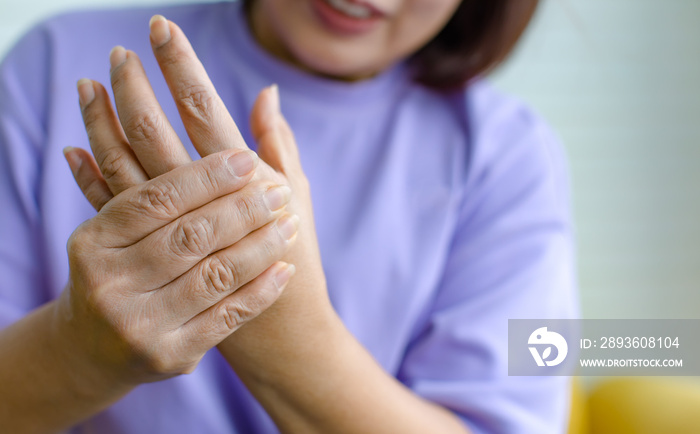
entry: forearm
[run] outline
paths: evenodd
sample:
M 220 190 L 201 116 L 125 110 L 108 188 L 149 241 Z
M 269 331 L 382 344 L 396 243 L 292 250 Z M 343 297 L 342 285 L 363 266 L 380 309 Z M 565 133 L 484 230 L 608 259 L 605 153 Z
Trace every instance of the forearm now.
M 55 432 L 75 424 L 106 407 L 128 392 L 131 388 L 99 375 L 99 369 L 80 359 L 78 354 L 72 353 L 70 342 L 61 335 L 66 329 L 58 324 L 56 313 L 57 302 L 50 302 L 16 323 L 0 331 L 0 418 L 3 433 L 46 433 Z
M 452 433 L 467 433 L 466 428 L 450 411 L 419 397 L 384 371 L 371 356 L 347 330 L 337 316 L 326 311 L 325 315 L 308 315 L 301 311 L 299 317 L 305 318 L 303 326 L 299 323 L 275 328 L 268 326 L 275 321 L 265 322 L 263 317 L 241 329 L 241 333 L 219 348 L 244 383 L 268 412 L 282 432 L 327 433 L 422 433 L 429 432 Z

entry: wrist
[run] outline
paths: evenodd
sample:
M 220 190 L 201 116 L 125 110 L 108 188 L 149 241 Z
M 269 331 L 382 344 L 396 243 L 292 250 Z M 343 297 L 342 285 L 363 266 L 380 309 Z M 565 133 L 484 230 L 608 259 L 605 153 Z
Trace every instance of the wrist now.
M 102 372 L 81 355 L 79 346 L 73 345 L 76 340 L 67 336 L 65 324 L 60 319 L 60 301 L 52 301 L 42 306 L 0 332 L 0 378 L 0 417 L 6 432 L 55 432 L 69 427 L 102 410 L 126 393 L 129 389 L 116 384 L 101 376 Z
M 244 326 L 218 345 L 218 349 L 241 377 L 249 377 L 252 381 L 275 383 L 289 375 L 288 369 L 291 365 L 302 364 L 317 357 L 320 351 L 328 347 L 330 342 L 335 344 L 343 340 L 338 338 L 349 334 L 324 293 L 316 293 L 303 298 L 290 295 L 285 299 L 280 298 L 275 304 L 257 318 Z
M 115 366 L 114 361 L 107 362 L 98 357 L 95 343 L 81 332 L 84 326 L 74 314 L 70 294 L 70 286 L 67 286 L 59 298 L 47 305 L 50 317 L 50 325 L 47 335 L 47 348 L 54 361 L 64 373 L 71 389 L 75 392 L 76 396 L 88 400 L 102 401 L 106 398 L 113 397 L 120 397 L 136 385 L 130 382 Z

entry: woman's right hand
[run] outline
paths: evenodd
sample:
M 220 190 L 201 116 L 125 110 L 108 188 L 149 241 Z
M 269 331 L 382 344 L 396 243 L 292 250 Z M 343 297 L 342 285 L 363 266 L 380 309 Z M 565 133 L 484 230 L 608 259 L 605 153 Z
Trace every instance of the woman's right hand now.
M 213 154 L 182 166 L 142 184 L 125 190 L 108 202 L 95 217 L 82 224 L 71 236 L 68 245 L 70 276 L 68 287 L 57 303 L 58 334 L 69 359 L 86 361 L 102 370 L 101 374 L 128 384 L 156 381 L 193 370 L 203 355 L 246 322 L 258 315 L 275 301 L 294 271 L 294 267 L 278 260 L 285 254 L 297 231 L 297 218 L 283 210 L 290 197 L 290 188 L 265 180 L 252 180 L 258 157 L 249 150 L 232 149 Z

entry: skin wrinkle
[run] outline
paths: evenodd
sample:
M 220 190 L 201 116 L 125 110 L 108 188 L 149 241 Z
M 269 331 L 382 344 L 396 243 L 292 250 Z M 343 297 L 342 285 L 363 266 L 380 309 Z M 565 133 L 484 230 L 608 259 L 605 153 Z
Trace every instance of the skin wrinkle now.
M 183 108 L 184 113 L 184 117 L 188 117 L 190 121 L 199 122 L 202 124 L 201 128 L 213 128 L 215 117 L 211 112 L 217 107 L 213 102 L 215 98 L 208 90 L 207 87 L 202 85 L 192 84 L 183 87 L 176 96 L 176 100 L 179 106 Z
M 177 221 L 171 237 L 170 237 L 172 248 L 177 255 L 182 255 L 186 257 L 199 257 L 207 255 L 214 251 L 217 242 L 214 228 L 215 224 L 211 221 L 211 217 L 204 215 L 187 218 L 182 218 Z

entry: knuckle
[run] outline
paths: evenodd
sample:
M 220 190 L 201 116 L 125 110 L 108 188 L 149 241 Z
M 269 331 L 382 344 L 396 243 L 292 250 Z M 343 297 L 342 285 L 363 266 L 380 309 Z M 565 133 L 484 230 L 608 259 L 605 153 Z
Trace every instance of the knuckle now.
M 110 306 L 100 304 L 104 297 L 111 294 L 103 288 L 105 282 L 102 274 L 96 271 L 96 264 L 101 264 L 106 259 L 96 244 L 93 236 L 94 232 L 85 228 L 88 222 L 84 222 L 69 238 L 67 244 L 67 249 L 69 268 L 69 279 L 73 285 L 79 282 L 81 296 L 80 297 L 81 301 L 84 297 L 88 307 L 102 311 Z
M 221 309 L 220 315 L 230 332 L 238 328 L 246 322 L 256 317 L 270 306 L 274 301 L 274 297 L 270 296 L 270 292 L 260 291 L 247 294 L 244 298 L 233 303 L 223 305 Z
M 98 153 L 97 157 L 97 161 L 104 178 L 108 183 L 119 179 L 125 177 L 129 166 L 129 161 L 127 157 L 124 153 L 117 150 Z
M 261 217 L 258 203 L 249 195 L 244 195 L 236 200 L 235 207 L 236 211 L 241 227 L 250 229 L 259 227 Z
M 77 230 L 72 233 L 69 237 L 67 241 L 66 248 L 69 257 L 74 257 L 79 256 L 81 252 L 84 239 L 83 230 L 82 232 L 79 227 Z
M 235 330 L 254 317 L 259 313 L 254 310 L 246 303 L 225 304 L 221 309 L 220 316 L 227 330 L 231 331 Z
M 207 191 L 214 192 L 219 192 L 222 188 L 221 173 L 229 174 L 228 170 L 227 163 L 223 157 L 218 156 L 213 158 L 213 162 L 206 162 L 209 163 L 198 167 L 199 178 L 201 183 Z
M 178 222 L 174 232 L 173 244 L 175 252 L 180 255 L 197 256 L 205 256 L 215 249 L 216 242 L 214 226 L 209 218 L 205 216 L 195 216 L 197 217 L 182 219 Z
M 150 375 L 158 376 L 161 375 L 170 375 L 178 372 L 178 365 L 173 358 L 163 351 L 155 351 L 142 345 L 139 349 L 135 351 L 135 356 L 140 362 L 146 372 Z
M 176 187 L 170 181 L 164 180 L 160 180 L 157 182 L 153 182 L 148 184 L 143 188 L 139 190 L 135 201 L 135 205 L 139 211 L 146 211 L 150 215 L 168 220 L 173 218 L 178 215 L 178 195 Z
M 91 275 L 83 274 L 82 279 L 84 286 L 81 292 L 84 304 L 87 310 L 95 314 L 104 321 L 106 325 L 114 331 L 116 335 L 121 337 L 128 342 L 133 330 L 124 322 L 118 294 L 123 286 L 123 282 L 119 278 L 113 279 L 104 279 L 99 272 Z
M 72 233 L 68 239 L 66 247 L 69 258 L 78 258 L 83 257 L 85 253 L 89 250 L 89 244 L 92 240 L 92 236 L 87 226 L 88 221 L 82 224 Z
M 198 120 L 208 126 L 211 122 L 211 110 L 213 110 L 215 97 L 204 84 L 187 84 L 177 91 L 177 100 L 184 112 L 190 117 Z
M 240 277 L 240 268 L 234 261 L 226 261 L 216 258 L 210 258 L 203 268 L 203 273 L 202 278 L 204 282 L 204 286 L 208 294 L 217 299 L 223 294 L 230 292 L 234 288 L 239 287 Z
M 115 332 L 120 335 L 123 343 L 127 349 L 131 363 L 136 366 L 149 377 L 154 377 L 167 376 L 179 373 L 184 368 L 174 344 L 168 337 L 164 336 L 155 341 L 144 325 L 139 327 L 137 326 L 123 324 L 115 328 Z
M 111 290 L 114 289 L 103 285 L 97 285 L 87 291 L 85 301 L 87 307 L 89 311 L 98 313 L 102 316 L 109 316 L 110 313 L 113 307 L 113 301 L 110 296 Z M 126 335 L 126 331 L 120 331 L 119 326 L 114 326 L 119 335 Z
M 164 128 L 163 121 L 155 110 L 148 110 L 137 114 L 130 117 L 124 122 L 125 132 L 129 136 L 130 140 L 139 142 L 143 141 L 148 142 L 158 141 Z

